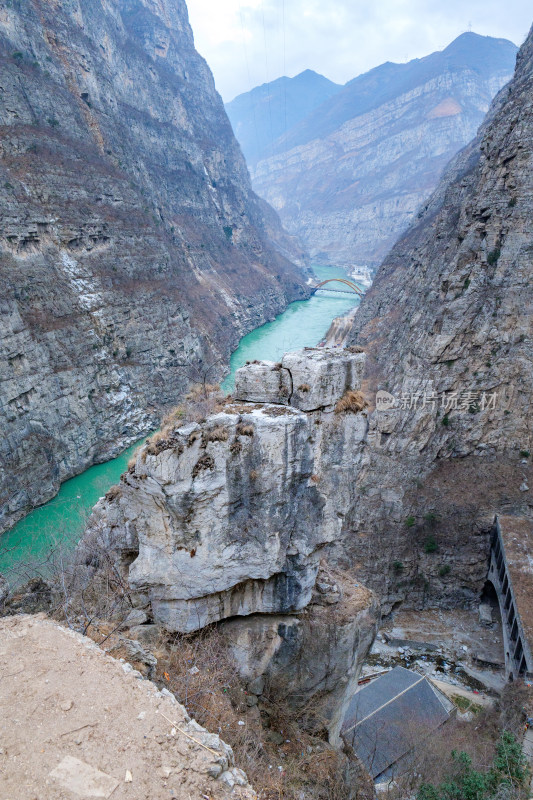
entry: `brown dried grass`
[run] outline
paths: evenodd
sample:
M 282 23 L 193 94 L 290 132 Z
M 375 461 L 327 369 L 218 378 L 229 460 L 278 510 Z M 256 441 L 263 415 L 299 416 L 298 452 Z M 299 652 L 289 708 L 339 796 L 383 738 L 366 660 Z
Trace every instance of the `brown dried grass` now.
M 222 633 L 214 626 L 197 633 L 175 635 L 155 654 L 158 659 L 157 677 L 176 697 L 196 720 L 210 731 L 218 733 L 233 748 L 237 765 L 245 771 L 260 800 L 299 800 L 304 797 L 308 800 L 342 800 L 347 796 L 343 773 L 345 757 L 325 742 L 304 732 L 284 702 L 275 703 L 265 696 L 261 705 L 261 716 L 248 705 L 246 687 L 240 679 Z M 269 738 L 272 730 L 281 733 L 285 741 L 279 746 Z M 261 723 L 266 720 L 268 728 Z
M 238 423 L 236 430 L 237 435 L 242 436 L 247 436 L 251 437 L 254 436 L 254 428 L 252 424 L 248 424 Z
M 213 429 L 209 431 L 205 434 L 206 441 L 210 441 L 217 442 L 227 441 L 229 434 L 228 429 L 222 426 L 218 426 Z
M 361 412 L 368 405 L 361 391 L 357 390 L 348 390 L 344 395 L 337 403 L 335 407 L 335 413 L 346 413 L 348 412 L 355 413 Z

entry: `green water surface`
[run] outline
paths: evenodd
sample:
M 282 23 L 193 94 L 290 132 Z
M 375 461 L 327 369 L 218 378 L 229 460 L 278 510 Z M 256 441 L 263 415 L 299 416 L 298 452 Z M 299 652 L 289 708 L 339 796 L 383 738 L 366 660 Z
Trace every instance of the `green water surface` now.
M 16 585 L 36 574 L 45 574 L 49 571 L 51 559 L 58 559 L 58 544 L 63 548 L 76 543 L 82 535 L 89 514 L 94 505 L 125 472 L 129 458 L 138 445 L 134 445 L 119 456 L 103 464 L 96 465 L 64 483 L 56 497 L 29 514 L 9 531 L 0 536 L 0 572 L 6 576 L 12 585 Z M 261 359 L 278 361 L 285 352 L 315 345 L 324 337 L 333 318 L 346 312 L 358 303 L 358 297 L 321 291 L 306 301 L 294 302 L 274 320 L 253 331 L 242 339 L 230 362 L 230 373 L 222 385 L 226 392 L 233 390 L 235 371 L 249 360 Z M 335 277 L 347 277 L 342 269 L 314 265 L 313 269 L 320 280 Z
M 231 357 L 229 375 L 222 384 L 224 391 L 231 392 L 234 386 L 235 371 L 247 362 L 256 359 L 278 361 L 287 352 L 317 345 L 326 333 L 333 319 L 347 312 L 359 302 L 355 295 L 338 294 L 324 290 L 312 296 L 309 300 L 293 302 L 288 308 L 273 321 L 265 324 L 243 337 L 237 349 Z M 313 269 L 320 281 L 330 278 L 347 278 L 346 272 L 339 268 L 313 265 Z M 333 288 L 344 289 L 341 284 L 333 284 Z

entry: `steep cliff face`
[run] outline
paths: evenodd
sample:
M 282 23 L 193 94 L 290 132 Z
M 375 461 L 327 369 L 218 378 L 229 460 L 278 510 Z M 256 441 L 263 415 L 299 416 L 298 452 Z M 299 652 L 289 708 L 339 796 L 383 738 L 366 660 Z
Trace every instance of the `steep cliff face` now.
M 0 331 L 0 414 L 3 422 L 0 449 L 0 530 L 31 507 L 52 497 L 61 482 L 94 462 L 108 458 L 155 424 L 163 406 L 174 403 L 190 378 L 187 367 L 226 358 L 242 334 L 276 314 L 290 300 L 304 296 L 301 272 L 286 259 L 297 255 L 290 237 L 283 233 L 275 214 L 253 194 L 245 165 L 208 68 L 195 51 L 184 0 L 100 0 L 59 2 L 23 1 L 3 4 L 0 13 L 0 277 L 2 281 Z
M 300 236 L 316 259 L 335 264 L 377 266 L 410 223 L 421 204 L 433 191 L 445 166 L 453 155 L 474 137 L 494 95 L 511 78 L 517 49 L 511 42 L 471 34 L 463 34 L 443 51 L 405 64 L 387 63 L 353 80 L 275 143 L 275 154 L 252 166 L 253 188 L 277 209 L 287 229 Z
M 519 53 L 514 80 L 500 92 L 476 141 L 459 155 L 418 220 L 384 262 L 356 316 L 351 339 L 368 352 L 366 390 L 370 398 L 380 388 L 397 398 L 395 407 L 375 410 L 370 417 L 368 467 L 358 480 L 367 493 L 344 533 L 345 550 L 390 604 L 406 597 L 417 602 L 456 602 L 473 596 L 481 587 L 487 570 L 488 533 L 495 511 L 532 515 L 532 433 L 530 408 L 533 391 L 533 321 L 532 257 L 533 249 L 533 30 Z M 369 539 L 370 533 L 379 540 L 379 547 Z
M 146 606 L 154 620 L 170 631 L 190 632 L 224 620 L 241 674 L 250 681 L 264 676 L 289 703 L 301 709 L 314 694 L 323 694 L 320 704 L 334 738 L 341 721 L 343 703 L 356 683 L 364 657 L 374 638 L 379 609 L 375 596 L 349 576 L 330 572 L 322 560 L 329 544 L 339 539 L 346 514 L 356 502 L 354 477 L 363 465 L 367 419 L 358 392 L 364 361 L 363 353 L 316 349 L 287 354 L 279 365 L 263 361 L 238 370 L 234 400 L 228 400 L 220 411 L 201 422 L 167 429 L 163 436 L 143 447 L 119 486 L 96 505 L 79 552 L 90 569 L 100 548 L 118 552 L 137 603 Z

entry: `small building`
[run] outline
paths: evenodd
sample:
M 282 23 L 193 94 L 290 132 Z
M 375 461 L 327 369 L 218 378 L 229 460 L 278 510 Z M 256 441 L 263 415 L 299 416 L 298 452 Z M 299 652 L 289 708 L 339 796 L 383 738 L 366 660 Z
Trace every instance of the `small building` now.
M 346 744 L 350 746 L 361 760 L 374 780 L 385 777 L 393 777 L 394 767 L 431 733 L 447 721 L 453 709 L 453 704 L 424 676 L 402 667 L 396 668 L 359 689 L 354 695 L 348 708 L 341 731 L 341 735 Z

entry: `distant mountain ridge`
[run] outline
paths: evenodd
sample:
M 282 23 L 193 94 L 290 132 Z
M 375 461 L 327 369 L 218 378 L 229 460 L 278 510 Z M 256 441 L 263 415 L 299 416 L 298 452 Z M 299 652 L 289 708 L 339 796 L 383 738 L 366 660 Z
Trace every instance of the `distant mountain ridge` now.
M 238 96 L 225 107 L 246 159 L 251 166 L 261 159 L 274 154 L 277 140 L 291 128 L 307 117 L 313 110 L 341 90 L 342 86 L 334 83 L 322 75 L 308 69 L 293 78 L 283 77 L 257 87 Z
M 317 261 L 347 266 L 355 264 L 376 267 L 408 226 L 419 208 L 436 186 L 443 170 L 452 157 L 474 137 L 495 94 L 512 77 L 518 47 L 508 40 L 482 36 L 469 32 L 461 35 L 442 51 L 402 64 L 387 62 L 352 80 L 325 99 L 283 133 L 271 147 L 274 154 L 257 161 L 247 157 L 255 190 L 278 210 L 286 229 L 300 237 Z M 240 117 L 238 128 L 230 112 L 230 118 L 245 154 L 249 146 L 240 138 L 247 122 Z M 272 92 L 269 108 L 277 108 Z M 246 100 L 240 99 L 242 110 Z
M 298 125 L 291 129 L 274 150 L 279 153 L 317 138 L 322 138 L 334 132 L 343 124 L 356 116 L 369 112 L 405 93 L 413 91 L 439 73 L 458 71 L 468 68 L 477 72 L 481 75 L 504 76 L 506 80 L 510 80 L 518 48 L 508 40 L 481 36 L 470 32 L 461 35 L 443 50 L 435 52 L 425 57 L 404 63 L 387 62 L 349 81 L 339 93 L 325 101 Z

